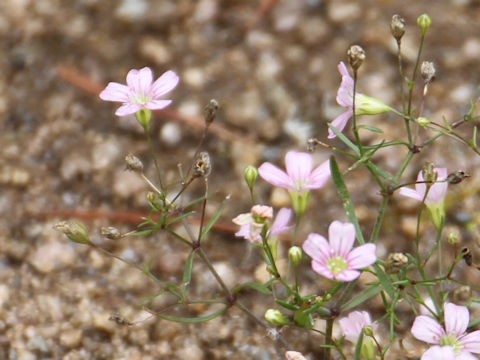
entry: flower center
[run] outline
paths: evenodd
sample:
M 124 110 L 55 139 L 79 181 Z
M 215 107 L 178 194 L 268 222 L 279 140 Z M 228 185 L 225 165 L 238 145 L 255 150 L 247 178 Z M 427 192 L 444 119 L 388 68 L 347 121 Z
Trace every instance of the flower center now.
M 139 93 L 136 93 L 131 96 L 131 103 L 143 105 L 147 103 L 152 100 L 152 96 L 148 94 L 148 95 L 143 94 Z
M 450 334 L 443 336 L 440 340 L 439 345 L 444 346 L 451 346 L 456 354 L 460 353 L 463 347 L 461 343 L 459 342 L 454 334 Z
M 348 268 L 348 266 L 347 262 L 343 257 L 339 256 L 337 256 L 330 258 L 327 262 L 327 266 L 330 271 L 335 275 L 340 273 Z

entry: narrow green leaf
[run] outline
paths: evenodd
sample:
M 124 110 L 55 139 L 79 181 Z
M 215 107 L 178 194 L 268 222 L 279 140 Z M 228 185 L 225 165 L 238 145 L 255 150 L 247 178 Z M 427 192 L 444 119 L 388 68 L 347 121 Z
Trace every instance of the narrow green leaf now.
M 195 255 L 195 251 L 191 251 L 189 255 L 185 264 L 185 267 L 182 280 L 183 285 L 185 288 L 190 284 L 193 266 L 194 257 Z
M 392 299 L 396 298 L 395 297 L 396 292 L 389 277 L 388 276 L 379 265 L 375 263 L 374 266 L 373 264 L 377 277 L 378 277 L 383 288 L 387 293 L 390 297 Z
M 341 141 L 358 155 L 360 155 L 360 152 L 358 147 L 353 143 L 341 132 L 329 124 L 328 125 L 329 127 Z
M 139 231 L 132 234 L 131 235 L 131 236 L 140 237 L 148 236 L 154 233 L 156 231 L 153 229 L 149 229 L 147 230 Z
M 186 218 L 195 213 L 195 211 L 190 211 L 186 213 L 184 213 L 170 220 L 166 223 L 166 226 L 168 226 L 177 222 L 182 219 Z
M 347 189 L 341 173 L 340 173 L 337 162 L 332 155 L 330 158 L 330 165 L 332 174 L 332 178 L 336 187 L 337 192 L 343 203 L 343 205 L 349 220 L 355 227 L 356 232 L 356 236 L 360 244 L 364 244 L 365 242 L 359 223 L 355 214 L 354 206 L 349 193 Z
M 371 286 L 357 295 L 347 302 L 342 306 L 341 307 L 342 311 L 346 311 L 354 308 L 359 305 L 363 303 L 372 297 L 376 295 L 382 291 L 382 286 L 378 283 Z
M 373 163 L 371 162 L 370 162 L 366 165 L 369 167 L 379 175 L 379 176 L 388 181 L 391 183 L 395 183 L 395 181 L 393 177 L 389 174 L 383 170 Z
M 265 295 L 269 295 L 272 293 L 268 286 L 272 285 L 270 281 L 265 284 L 261 284 L 256 282 L 247 282 L 240 285 L 239 285 L 233 289 L 233 293 L 236 294 L 247 288 L 250 288 L 261 293 Z
M 384 131 L 382 129 L 375 127 L 367 125 L 357 125 L 357 128 L 362 129 L 364 129 L 372 132 L 379 133 L 383 133 Z
M 222 213 L 225 202 L 223 202 L 212 218 L 210 220 L 206 227 L 202 230 L 201 239 L 204 239 L 205 237 L 210 231 L 214 225 L 218 220 L 220 217 Z
M 151 269 L 153 262 L 153 257 L 150 257 L 147 261 L 144 266 L 144 270 L 143 270 L 145 274 L 149 274 L 151 273 Z
M 477 149 L 477 126 L 474 126 L 472 137 L 471 143 L 473 148 L 476 149 Z
M 470 327 L 474 327 L 480 324 L 480 317 L 476 317 L 478 318 L 471 320 L 468 326 L 468 327 L 472 328 Z
M 289 310 L 296 311 L 299 309 L 298 306 L 293 305 L 285 301 L 277 299 L 276 302 L 279 305 Z
M 228 307 L 225 307 L 211 314 L 205 316 L 195 317 L 183 317 L 158 313 L 154 315 L 165 320 L 181 323 L 200 323 L 209 321 L 221 315 L 226 311 Z
M 361 351 L 363 343 L 364 333 L 363 329 L 362 329 L 356 344 L 354 356 L 354 360 L 360 360 L 361 358 Z

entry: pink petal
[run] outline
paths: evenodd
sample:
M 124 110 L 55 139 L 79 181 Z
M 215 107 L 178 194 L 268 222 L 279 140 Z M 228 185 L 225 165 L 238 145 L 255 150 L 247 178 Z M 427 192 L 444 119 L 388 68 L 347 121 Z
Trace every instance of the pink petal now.
M 309 177 L 309 181 L 307 186 L 305 186 L 306 188 L 311 189 L 315 189 L 323 187 L 324 185 L 330 177 L 331 175 L 330 164 L 329 160 L 328 160 L 323 163 L 313 170 Z
M 147 109 L 154 110 L 159 110 L 164 108 L 168 106 L 172 101 L 173 100 L 151 100 L 144 105 Z
M 375 253 L 376 249 L 376 245 L 369 243 L 360 246 L 354 249 L 348 254 L 346 258 L 348 262 L 349 269 L 361 269 L 367 267 L 371 265 L 375 262 L 377 258 Z
M 308 184 L 308 179 L 310 175 L 312 168 L 312 156 L 307 153 L 292 151 L 288 151 L 285 157 L 286 169 L 288 175 L 293 183 L 301 182 L 303 184 Z
M 469 320 L 469 312 L 466 306 L 458 306 L 452 303 L 444 303 L 444 309 L 445 329 L 447 334 L 454 333 L 458 338 L 462 336 L 465 332 L 468 326 Z
M 454 351 L 452 347 L 450 346 L 434 346 L 429 349 L 422 355 L 421 360 L 452 360 L 456 359 Z
M 153 79 L 153 75 L 151 69 L 147 67 L 145 67 L 139 70 L 133 69 L 128 72 L 126 80 L 129 87 L 137 94 L 146 95 L 150 93 L 150 88 L 152 84 Z
M 338 104 L 344 107 L 351 108 L 353 107 L 353 91 L 354 83 L 353 79 L 350 75 L 346 66 L 342 61 L 338 66 L 338 69 L 342 76 L 341 84 L 338 90 L 336 100 Z
M 445 335 L 445 331 L 439 323 L 429 316 L 420 315 L 416 317 L 413 325 L 411 329 L 411 332 L 415 338 L 422 341 L 433 344 L 438 344 L 441 337 Z
M 322 236 L 316 233 L 311 233 L 303 244 L 302 247 L 305 252 L 313 259 L 320 262 L 326 262 L 330 255 L 330 245 L 326 239 Z
M 332 279 L 336 276 L 323 264 L 314 260 L 312 262 L 312 269 L 317 273 L 320 275 L 330 279 Z
M 426 203 L 437 203 L 441 202 L 445 199 L 448 187 L 448 182 L 438 182 L 438 181 L 445 180 L 448 175 L 447 168 L 434 168 L 437 174 L 437 182 L 432 185 L 431 186 L 427 195 Z
M 273 235 L 278 235 L 287 231 L 291 229 L 293 227 L 288 225 L 292 215 L 292 210 L 288 208 L 283 208 L 281 209 L 280 209 L 270 229 L 270 233 Z
M 339 71 L 342 76 L 350 76 L 348 69 L 344 62 L 342 60 L 337 66 L 338 71 Z
M 329 241 L 330 245 L 334 250 L 334 255 L 340 255 L 345 259 L 352 248 L 355 240 L 355 229 L 352 223 L 343 223 L 339 221 L 335 221 L 330 224 L 328 232 L 329 232 Z
M 430 298 L 428 298 L 424 300 L 425 305 L 420 305 L 420 314 L 423 315 L 431 316 L 433 315 L 431 311 L 433 311 L 436 316 L 436 308 L 434 303 L 432 299 Z
M 105 101 L 121 102 L 125 103 L 129 101 L 129 92 L 130 94 L 129 88 L 125 85 L 114 82 L 110 82 L 107 86 L 99 95 L 100 98 Z
M 369 313 L 365 311 L 354 311 L 349 314 L 348 317 L 340 319 L 339 323 L 342 329 L 343 334 L 346 338 L 348 340 L 355 343 L 360 335 L 361 331 L 365 326 L 372 325 L 372 322 Z
M 344 282 L 349 282 L 354 280 L 358 278 L 360 274 L 360 272 L 355 270 L 347 269 L 349 270 L 345 270 L 339 273 L 334 275 L 336 280 Z
M 464 347 L 464 350 L 468 351 L 473 353 L 480 354 L 480 330 L 477 330 L 462 337 L 459 341 Z
M 170 70 L 166 72 L 153 83 L 151 87 L 151 92 L 154 99 L 156 99 L 164 95 L 172 90 L 176 87 L 179 82 L 179 78 L 177 74 Z
M 477 356 L 473 356 L 470 352 L 464 350 L 459 353 L 461 354 L 456 354 L 454 358 L 452 359 L 457 360 L 478 360 L 478 358 Z
M 353 110 L 349 109 L 347 110 L 341 114 L 331 122 L 331 126 L 341 132 L 345 127 L 347 124 L 349 120 L 353 115 Z M 329 133 L 328 138 L 335 138 L 336 136 L 334 132 L 330 129 L 329 128 Z
M 133 114 L 142 109 L 142 105 L 138 104 L 132 104 L 128 103 L 121 106 L 116 110 L 115 115 L 120 116 L 120 117 L 128 115 Z
M 290 177 L 283 171 L 277 167 L 271 164 L 272 163 L 264 162 L 258 169 L 259 175 L 266 181 L 275 186 L 282 187 L 288 189 L 294 189 Z
M 399 194 L 405 196 L 415 199 L 415 200 L 422 201 L 424 196 L 418 192 L 417 191 L 419 190 L 414 190 L 410 188 L 402 187 L 399 192 Z

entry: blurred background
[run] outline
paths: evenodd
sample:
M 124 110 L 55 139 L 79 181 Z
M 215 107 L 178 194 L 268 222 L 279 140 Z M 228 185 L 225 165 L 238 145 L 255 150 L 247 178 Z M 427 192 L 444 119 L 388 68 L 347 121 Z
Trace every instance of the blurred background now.
M 98 94 L 109 81 L 124 83 L 128 70 L 150 66 L 157 77 L 170 68 L 180 75 L 180 84 L 168 97 L 175 101 L 168 109 L 154 114 L 152 132 L 159 162 L 169 183 L 178 180 L 178 163 L 189 166 L 203 127 L 202 110 L 212 97 L 222 106 L 202 148 L 212 155 L 213 167 L 210 183 L 212 199 L 206 212 L 212 216 L 227 194 L 232 194 L 221 220 L 222 227 L 213 233 L 206 248 L 228 285 L 265 278 L 260 256 L 235 236 L 230 219 L 251 207 L 242 175 L 245 165 L 271 161 L 282 167 L 286 150 L 306 151 L 306 140 L 313 136 L 326 142 L 327 124 L 343 111 L 334 100 L 341 80 L 336 68 L 351 44 L 360 44 L 368 55 L 359 73 L 359 91 L 398 107 L 400 101 L 395 42 L 389 28 L 393 13 L 405 17 L 408 29 L 402 41 L 405 70 L 410 77 L 418 50 L 419 33 L 415 18 L 426 11 L 433 19 L 422 58 L 434 62 L 438 73 L 426 101 L 424 116 L 438 122 L 460 120 L 479 94 L 480 70 L 480 0 L 403 1 L 375 0 L 1 0 L 0 11 L 0 359 L 276 359 L 280 349 L 264 331 L 233 309 L 228 315 L 203 325 L 180 325 L 149 317 L 140 307 L 142 299 L 156 292 L 149 280 L 138 271 L 86 247 L 73 245 L 51 228 L 58 220 L 79 219 L 87 225 L 95 242 L 139 265 L 154 257 L 153 270 L 168 282 L 180 279 L 188 250 L 162 234 L 146 239 L 103 240 L 98 234 L 99 227 L 113 225 L 124 231 L 134 229 L 140 216 L 148 213 L 144 182 L 135 174 L 125 171 L 124 156 L 131 152 L 144 160 L 148 175 L 155 174 L 141 127 L 134 117 L 116 118 L 115 104 L 99 101 Z M 473 175 L 466 186 L 451 193 L 448 220 L 463 232 L 464 223 L 476 223 L 479 156 L 452 139 L 442 139 L 436 146 L 420 154 L 405 175 L 405 182 L 413 181 L 426 160 L 453 170 L 463 169 Z M 419 204 L 394 201 L 388 213 L 378 256 L 409 249 Z M 301 231 L 305 237 L 311 230 L 324 234 L 333 219 L 347 220 L 332 183 L 312 195 L 312 211 Z M 368 232 L 381 197 L 367 173 L 359 170 L 346 177 L 358 208 L 357 214 Z M 404 129 L 398 118 L 384 115 L 359 120 L 384 129 L 383 135 L 365 133 L 365 142 L 402 138 Z M 321 359 L 322 337 L 298 330 L 286 330 L 284 336 L 297 350 Z M 259 180 L 257 189 L 258 201 L 280 207 L 288 205 L 288 196 Z M 202 264 L 195 265 L 194 294 L 218 291 Z M 406 153 L 387 149 L 378 154 L 377 161 L 390 171 L 396 170 Z M 261 319 L 270 302 L 262 296 L 247 292 L 242 298 Z M 305 291 L 319 291 L 326 284 L 310 271 L 305 260 Z M 113 311 L 138 324 L 128 327 L 108 320 Z M 469 232 L 462 241 L 476 254 L 480 254 L 474 233 Z M 314 154 L 316 164 L 326 160 L 331 153 L 319 148 Z M 185 199 L 202 196 L 202 186 L 194 186 Z M 414 316 L 405 309 L 407 322 L 398 331 L 408 331 Z M 159 299 L 155 305 L 157 310 L 168 305 L 168 299 Z M 473 126 L 468 123 L 460 131 L 469 137 Z M 478 273 L 464 267 L 464 276 L 478 277 Z M 381 310 L 381 302 L 372 301 L 370 311 Z M 351 165 L 345 158 L 338 158 L 342 168 Z M 197 314 L 208 313 L 208 309 L 198 308 Z M 415 356 L 415 344 L 408 349 Z

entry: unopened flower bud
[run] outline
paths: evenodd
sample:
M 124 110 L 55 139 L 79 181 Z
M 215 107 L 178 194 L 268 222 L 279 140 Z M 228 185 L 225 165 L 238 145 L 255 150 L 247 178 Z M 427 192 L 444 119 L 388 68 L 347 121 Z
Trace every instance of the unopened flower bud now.
M 422 14 L 424 15 L 420 15 L 417 19 L 417 23 L 421 30 L 423 36 L 425 36 L 426 33 L 431 24 L 432 21 L 429 15 L 427 14 Z
M 78 222 L 67 222 L 63 221 L 56 224 L 53 228 L 58 231 L 63 233 L 73 242 L 81 244 L 90 244 L 90 240 L 87 231 L 86 227 L 82 224 Z
M 470 286 L 466 285 L 462 286 L 460 286 L 460 287 L 454 290 L 454 299 L 458 302 L 465 302 L 469 301 L 472 295 L 472 291 Z
M 282 314 L 280 310 L 274 309 L 268 309 L 265 313 L 265 319 L 271 324 L 275 326 L 287 325 L 289 322 L 288 318 L 283 314 Z
M 251 209 L 251 213 L 254 219 L 257 223 L 263 223 L 267 220 L 271 219 L 273 216 L 273 208 L 269 206 L 263 205 L 254 205 Z
M 427 84 L 432 82 L 435 78 L 436 70 L 433 62 L 425 61 L 423 61 L 421 65 L 421 75 L 424 80 Z
M 366 57 L 366 56 L 365 52 L 361 46 L 357 45 L 353 45 L 348 49 L 347 54 L 349 63 L 353 70 L 356 71 L 362 64 Z
M 448 175 L 447 178 L 448 183 L 453 184 L 457 184 L 464 180 L 466 178 L 470 177 L 470 175 L 461 170 L 457 171 Z
M 255 167 L 251 165 L 248 165 L 244 170 L 244 177 L 247 184 L 250 190 L 252 190 L 256 181 L 256 180 L 258 177 L 258 169 Z
M 210 158 L 208 152 L 201 152 L 197 158 L 193 166 L 193 176 L 196 177 L 208 177 L 211 171 L 211 165 Z
M 143 172 L 144 167 L 142 161 L 141 163 L 140 159 L 133 155 L 132 154 L 128 154 L 125 158 L 125 160 L 127 164 L 127 169 L 132 171 L 139 172 Z
M 302 353 L 294 351 L 287 351 L 285 354 L 285 356 L 286 360 L 307 360 L 303 355 Z
M 458 242 L 460 241 L 458 232 L 452 231 L 448 233 L 447 238 L 447 242 L 452 245 L 460 243 Z
M 416 120 L 416 121 L 420 126 L 425 127 L 429 125 L 431 123 L 429 119 L 425 117 L 418 117 Z
M 296 246 L 292 246 L 288 251 L 288 255 L 291 262 L 297 267 L 300 263 L 302 259 L 302 250 L 300 247 Z
M 396 40 L 398 42 L 400 41 L 403 36 L 404 35 L 406 26 L 405 25 L 405 21 L 400 15 L 396 14 L 392 16 L 392 18 L 390 26 L 392 35 Z
M 365 335 L 370 337 L 374 337 L 374 333 L 373 328 L 371 325 L 366 325 L 365 327 L 364 325 L 363 331 Z
M 156 199 L 156 194 L 154 192 L 150 191 L 149 190 L 146 194 L 146 196 L 147 200 L 151 203 L 155 201 Z
M 366 338 L 364 338 L 361 349 L 361 355 L 363 359 L 369 360 L 373 360 L 377 357 L 375 356 L 376 350 L 376 344 L 374 340 L 370 337 Z M 367 331 L 367 327 L 364 327 L 364 333 L 366 329 Z
M 437 172 L 435 170 L 434 164 L 430 162 L 426 162 L 422 170 L 422 174 L 425 181 L 428 183 L 432 184 L 437 180 L 438 176 Z
M 113 227 L 109 226 L 111 227 L 102 227 L 100 232 L 103 237 L 113 240 L 117 240 L 117 239 L 121 238 L 121 234 L 119 230 L 117 228 Z
M 211 99 L 204 109 L 204 117 L 206 125 L 208 126 L 215 120 L 219 105 L 218 101 L 214 99 Z
M 385 262 L 385 271 L 388 273 L 396 273 L 401 271 L 404 267 L 408 265 L 408 257 L 402 253 L 390 253 L 387 258 Z

